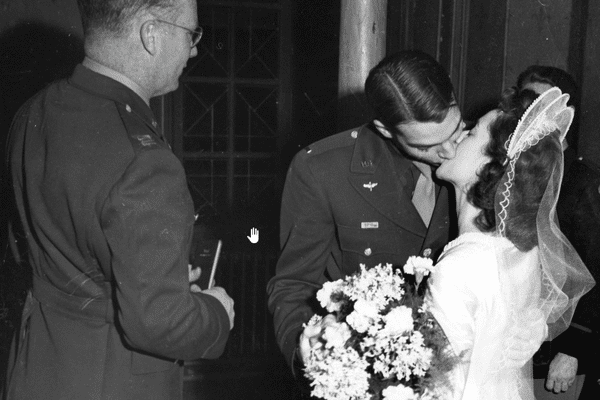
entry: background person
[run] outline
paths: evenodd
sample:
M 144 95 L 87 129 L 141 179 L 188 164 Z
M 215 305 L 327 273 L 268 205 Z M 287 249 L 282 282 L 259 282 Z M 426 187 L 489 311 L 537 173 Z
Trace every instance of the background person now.
M 188 279 L 188 260 L 195 212 L 182 165 L 167 145 L 149 106 L 149 99 L 175 90 L 186 61 L 197 54 L 196 45 L 200 37 L 195 0 L 79 0 L 85 36 L 85 59 L 69 79 L 54 83 L 29 100 L 16 115 L 10 133 L 10 166 L 16 204 L 27 241 L 29 265 L 33 268 L 33 286 L 25 304 L 21 327 L 12 350 L 5 399 L 180 399 L 182 395 L 183 360 L 218 357 L 222 353 L 233 324 L 233 300 L 219 287 L 191 294 Z
M 534 91 L 538 95 L 553 87 L 559 87 L 563 93 L 567 93 L 570 96 L 568 105 L 574 107 L 577 116 L 577 107 L 579 100 L 579 93 L 578 86 L 573 77 L 566 71 L 556 67 L 543 65 L 531 65 L 518 75 L 517 82 L 518 89 L 528 89 Z M 578 130 L 578 119 L 576 116 L 563 145 L 564 155 L 564 175 L 567 175 L 570 167 L 577 157 L 577 151 L 576 146 L 579 135 Z
M 534 372 L 536 388 L 537 399 L 583 399 L 600 397 L 600 388 L 597 383 L 598 371 L 595 362 L 600 355 L 600 316 L 597 311 L 600 300 L 600 289 L 596 286 L 581 300 L 573 318 L 573 323 L 568 330 L 553 341 L 544 344 L 534 358 Z M 578 156 L 574 145 L 577 132 L 567 135 L 568 146 L 564 150 L 565 165 L 563 183 L 557 206 L 557 213 L 562 231 L 573 245 L 596 281 L 600 281 L 600 167 L 591 161 Z M 555 67 L 539 65 L 531 65 L 518 76 L 517 85 L 523 89 L 529 89 L 540 94 L 554 86 L 571 96 L 569 104 L 577 104 L 578 92 L 576 81 L 565 71 Z M 580 394 L 585 384 L 587 395 Z

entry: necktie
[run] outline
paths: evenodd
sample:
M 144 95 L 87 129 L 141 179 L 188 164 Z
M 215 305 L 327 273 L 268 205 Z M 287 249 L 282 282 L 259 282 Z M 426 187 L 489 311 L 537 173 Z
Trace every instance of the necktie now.
M 429 169 L 429 174 L 427 175 L 421 172 L 416 184 L 412 199 L 412 201 L 426 226 L 429 226 L 433 211 L 435 207 L 435 185 L 431 177 L 431 173 Z

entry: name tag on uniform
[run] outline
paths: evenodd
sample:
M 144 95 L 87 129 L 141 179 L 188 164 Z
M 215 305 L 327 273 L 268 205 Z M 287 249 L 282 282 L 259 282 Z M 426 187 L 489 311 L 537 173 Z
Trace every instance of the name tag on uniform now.
M 377 229 L 379 225 L 378 222 L 361 222 L 361 229 Z

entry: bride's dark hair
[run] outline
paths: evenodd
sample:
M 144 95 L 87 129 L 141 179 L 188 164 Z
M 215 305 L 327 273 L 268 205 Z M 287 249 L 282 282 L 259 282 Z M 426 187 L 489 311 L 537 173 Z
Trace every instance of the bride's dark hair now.
M 511 216 L 505 230 L 505 235 L 520 251 L 528 251 L 537 245 L 536 217 L 539 205 L 547 185 L 556 158 L 561 156 L 562 149 L 556 133 L 543 138 L 540 142 L 520 155 L 515 166 L 515 175 L 520 177 L 515 180 L 510 199 L 512 211 L 517 214 Z M 508 166 L 506 143 L 527 108 L 538 97 L 535 92 L 528 90 L 519 91 L 514 87 L 504 92 L 499 106 L 500 114 L 489 124 L 490 140 L 484 152 L 492 159 L 478 172 L 479 179 L 470 189 L 467 195 L 468 200 L 481 210 L 475 221 L 476 226 L 483 232 L 492 232 L 496 227 L 495 195 Z

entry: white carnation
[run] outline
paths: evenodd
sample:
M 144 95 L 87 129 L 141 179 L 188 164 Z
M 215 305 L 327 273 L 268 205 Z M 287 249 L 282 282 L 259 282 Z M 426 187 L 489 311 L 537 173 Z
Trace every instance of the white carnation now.
M 354 307 L 354 311 L 369 318 L 373 319 L 377 319 L 379 316 L 379 311 L 375 303 L 365 300 L 360 299 L 355 302 Z
M 326 347 L 341 347 L 345 345 L 347 341 L 351 336 L 351 332 L 349 326 L 345 323 L 337 323 L 332 325 L 327 326 L 323 334 L 323 338 L 326 342 Z
M 384 317 L 385 325 L 384 332 L 389 335 L 392 336 L 398 335 L 404 332 L 413 330 L 414 325 L 414 321 L 412 317 L 412 309 L 405 306 L 401 306 L 393 309 L 386 315 Z
M 433 269 L 433 260 L 429 258 L 413 256 L 410 256 L 407 261 L 403 268 L 405 273 L 413 275 L 417 272 L 425 276 L 429 275 L 429 274 Z
M 329 313 L 333 313 L 340 310 L 341 306 L 341 303 L 332 300 L 332 295 L 337 292 L 341 291 L 342 280 L 331 282 L 325 282 L 322 288 L 317 292 L 316 296 L 322 307 L 326 309 Z
M 412 389 L 403 385 L 399 385 L 397 386 L 389 386 L 382 391 L 383 399 L 386 400 L 417 400 L 417 396 Z
M 372 319 L 366 316 L 355 311 L 347 316 L 346 320 L 349 325 L 355 330 L 360 333 L 363 333 L 367 331 L 371 325 L 373 321 Z

